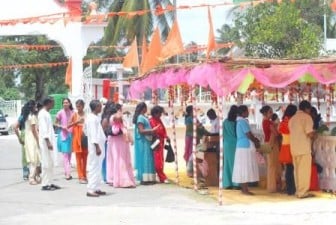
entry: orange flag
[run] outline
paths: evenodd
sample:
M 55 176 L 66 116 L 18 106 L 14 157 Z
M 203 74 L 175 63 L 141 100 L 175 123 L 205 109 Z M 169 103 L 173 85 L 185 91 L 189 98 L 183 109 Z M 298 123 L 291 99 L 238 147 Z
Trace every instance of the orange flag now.
M 142 45 L 141 56 L 141 66 L 142 68 L 144 61 L 145 63 L 145 59 L 147 54 L 148 49 L 147 48 L 147 42 L 146 37 L 143 37 Z
M 206 54 L 206 58 L 209 59 L 210 53 L 211 51 L 215 50 L 216 46 L 216 44 L 213 28 L 212 19 L 210 9 L 208 6 L 208 13 L 209 29 L 208 42 Z
M 72 83 L 72 59 L 70 56 L 68 64 L 66 71 L 65 78 L 65 84 L 69 86 L 69 87 L 71 91 Z
M 173 24 L 170 32 L 168 35 L 166 43 L 163 47 L 161 51 L 160 58 L 160 60 L 165 60 L 175 55 L 177 55 L 183 52 L 184 52 L 184 50 L 180 32 L 179 27 L 177 20 L 175 20 Z
M 139 66 L 138 51 L 137 47 L 137 43 L 136 36 L 132 43 L 128 52 L 124 58 L 123 65 L 123 67 L 137 67 Z
M 158 64 L 159 64 L 159 58 L 161 50 L 161 44 L 160 33 L 158 28 L 156 28 L 152 36 L 152 39 L 149 45 L 147 54 L 142 63 L 141 74 L 143 74 L 149 71 L 153 68 Z

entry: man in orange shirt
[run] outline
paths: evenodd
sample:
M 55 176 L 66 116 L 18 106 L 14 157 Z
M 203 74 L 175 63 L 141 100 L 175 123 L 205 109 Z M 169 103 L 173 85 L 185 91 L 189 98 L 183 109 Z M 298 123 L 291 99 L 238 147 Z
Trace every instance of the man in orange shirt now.
M 293 160 L 294 170 L 294 174 L 296 190 L 296 197 L 301 198 L 313 197 L 313 195 L 308 192 L 310 186 L 311 168 L 312 159 L 311 152 L 311 140 L 314 136 L 313 123 L 312 119 L 310 115 L 311 105 L 308 101 L 305 100 L 299 103 L 299 109 L 293 117 L 289 120 L 290 140 L 290 147 Z

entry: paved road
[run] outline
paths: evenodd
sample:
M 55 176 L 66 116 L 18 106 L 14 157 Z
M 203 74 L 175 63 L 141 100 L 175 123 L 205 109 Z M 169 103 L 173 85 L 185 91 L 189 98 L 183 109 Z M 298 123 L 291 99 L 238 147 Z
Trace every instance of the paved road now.
M 8 136 L 0 136 L 0 224 L 37 225 L 112 225 L 126 225 L 190 224 L 194 225 L 217 224 L 273 224 L 277 225 L 292 224 L 329 224 L 334 223 L 336 216 L 336 201 L 328 199 L 309 199 L 286 202 L 277 202 L 261 201 L 257 203 L 245 204 L 228 204 L 220 206 L 212 199 L 207 196 L 200 195 L 191 190 L 178 187 L 172 184 L 167 185 L 163 184 L 151 186 L 139 186 L 135 189 L 117 189 L 104 185 L 104 190 L 108 192 L 108 196 L 96 198 L 89 198 L 85 196 L 86 186 L 79 184 L 77 179 L 67 181 L 63 179 L 61 167 L 56 168 L 55 183 L 62 186 L 62 190 L 51 192 L 42 192 L 39 186 L 31 186 L 21 180 L 20 155 L 20 149 L 13 134 Z

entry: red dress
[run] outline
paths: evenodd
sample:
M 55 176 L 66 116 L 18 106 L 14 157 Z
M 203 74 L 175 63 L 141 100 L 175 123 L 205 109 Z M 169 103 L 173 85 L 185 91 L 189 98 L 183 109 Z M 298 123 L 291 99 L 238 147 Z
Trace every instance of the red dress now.
M 159 125 L 158 129 L 155 131 L 155 135 L 159 138 L 160 142 L 160 143 L 156 150 L 154 152 L 153 150 L 153 155 L 155 167 L 156 172 L 159 178 L 160 182 L 164 182 L 167 178 L 167 177 L 164 172 L 164 139 L 167 138 L 167 135 L 165 127 L 161 120 L 162 119 L 152 117 L 149 121 L 152 128 L 153 128 Z
M 262 125 L 264 134 L 264 142 L 266 143 L 270 141 L 271 133 L 271 126 L 273 125 L 272 121 L 265 119 L 262 121 Z
M 280 163 L 287 164 L 291 164 L 292 162 L 292 158 L 290 148 L 289 134 L 289 130 L 288 125 L 289 119 L 290 118 L 286 117 L 280 122 L 279 127 L 279 132 L 282 136 L 282 143 L 279 155 L 279 159 Z

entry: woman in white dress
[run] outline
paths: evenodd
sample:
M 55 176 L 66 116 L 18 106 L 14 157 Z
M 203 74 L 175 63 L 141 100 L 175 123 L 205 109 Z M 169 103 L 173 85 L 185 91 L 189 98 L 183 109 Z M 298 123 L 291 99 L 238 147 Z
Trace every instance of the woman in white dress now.
M 248 182 L 254 182 L 259 181 L 259 174 L 256 155 L 256 147 L 260 147 L 260 142 L 252 133 L 247 119 L 249 114 L 247 106 L 243 105 L 238 107 L 238 115 L 236 125 L 236 130 L 237 140 L 235 158 L 233 170 L 232 181 L 241 185 L 241 190 L 243 194 L 250 195 L 254 194 L 248 190 Z
M 39 166 L 41 157 L 40 152 L 38 141 L 38 135 L 37 128 L 38 124 L 37 119 L 37 111 L 36 102 L 32 100 L 30 100 L 27 105 L 26 109 L 23 113 L 23 117 L 25 121 L 25 138 L 24 142 L 25 144 L 26 158 L 29 165 L 30 172 L 29 179 L 29 184 L 34 185 L 38 184 L 41 181 L 37 179 L 37 167 Z

